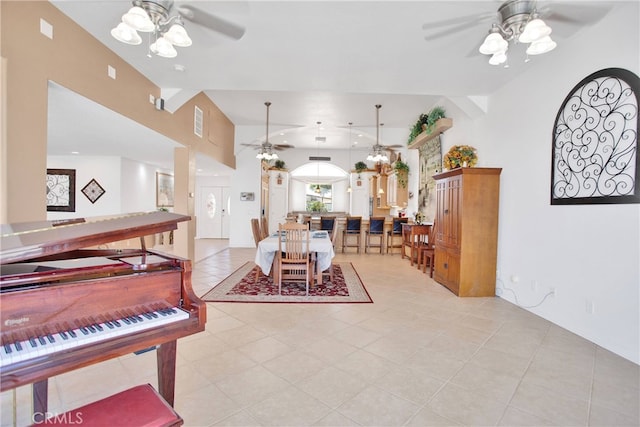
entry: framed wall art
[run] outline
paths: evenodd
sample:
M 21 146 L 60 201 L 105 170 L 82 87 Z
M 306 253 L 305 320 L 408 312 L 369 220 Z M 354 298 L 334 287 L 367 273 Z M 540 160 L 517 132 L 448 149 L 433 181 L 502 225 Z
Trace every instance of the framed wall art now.
M 83 187 L 81 191 L 87 198 L 92 203 L 94 203 L 106 192 L 100 184 L 94 179 L 93 179 Z
M 75 212 L 75 187 L 76 169 L 47 169 L 46 184 L 46 189 L 47 211 L 68 212 Z
M 640 165 L 638 133 L 640 122 L 639 112 L 640 80 L 633 72 L 618 68 L 609 68 L 593 73 L 576 85 L 565 99 L 557 114 L 553 130 L 551 192 L 551 205 L 640 203 Z
M 173 175 L 168 174 L 159 172 L 156 172 L 156 203 L 157 207 L 174 207 L 174 179 Z

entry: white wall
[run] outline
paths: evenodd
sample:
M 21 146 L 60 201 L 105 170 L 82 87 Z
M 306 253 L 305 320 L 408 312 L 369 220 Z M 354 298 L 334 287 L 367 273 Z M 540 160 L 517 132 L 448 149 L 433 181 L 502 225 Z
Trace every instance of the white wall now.
M 63 219 L 81 217 L 107 216 L 138 212 L 147 212 L 156 210 L 155 187 L 155 174 L 158 169 L 150 165 L 114 156 L 47 156 L 47 168 L 68 169 L 76 169 L 76 212 L 47 212 L 47 220 Z M 90 181 L 94 178 L 106 192 L 93 204 L 80 190 Z
M 121 208 L 122 204 L 120 187 L 121 183 L 121 159 L 117 157 L 77 156 L 47 156 L 47 169 L 75 169 L 76 178 L 75 189 L 75 212 L 47 212 L 47 219 L 50 220 L 111 215 L 122 213 Z M 106 192 L 93 204 L 81 191 L 91 180 L 95 179 Z
M 555 51 L 534 60 L 528 73 L 510 83 L 490 97 L 488 115 L 476 121 L 476 141 L 481 165 L 502 166 L 498 260 L 500 296 L 519 305 L 535 307 L 531 311 L 636 363 L 640 363 L 639 268 L 640 204 L 550 206 L 550 193 L 552 129 L 557 112 L 569 91 L 587 75 L 604 68 L 621 67 L 640 75 L 638 20 L 640 4 L 628 2 L 623 10 L 604 20 L 601 27 L 584 29 L 580 42 L 560 44 Z M 552 286 L 558 295 L 542 302 L 544 296 Z M 589 301 L 593 303 L 594 314 L 587 313 L 586 306 Z M 512 283 L 511 276 L 519 277 L 518 283 Z M 509 72 L 497 68 L 496 72 Z
M 156 196 L 155 192 L 157 168 L 151 165 L 123 158 L 121 162 L 121 200 L 122 212 L 126 213 L 139 212 L 146 212 L 156 210 Z M 162 171 L 160 172 L 171 173 L 168 171 Z

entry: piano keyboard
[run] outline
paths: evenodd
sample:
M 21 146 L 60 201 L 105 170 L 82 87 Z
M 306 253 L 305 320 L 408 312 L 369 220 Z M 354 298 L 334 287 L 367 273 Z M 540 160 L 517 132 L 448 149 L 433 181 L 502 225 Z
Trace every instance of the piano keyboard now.
M 179 321 L 189 319 L 189 313 L 177 307 L 160 309 L 138 314 L 131 312 L 117 312 L 117 320 L 105 320 L 93 323 L 89 322 L 78 322 L 77 328 L 72 327 L 62 332 L 49 334 L 47 333 L 26 339 L 0 345 L 0 368 L 15 363 L 97 342 L 122 336 Z

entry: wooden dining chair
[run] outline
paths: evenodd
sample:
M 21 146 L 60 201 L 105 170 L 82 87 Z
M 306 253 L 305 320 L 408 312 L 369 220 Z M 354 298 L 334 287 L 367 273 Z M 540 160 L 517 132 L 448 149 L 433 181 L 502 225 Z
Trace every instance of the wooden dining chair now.
M 314 264 L 311 253 L 308 250 L 309 246 L 310 232 L 308 224 L 289 223 L 279 224 L 278 252 L 277 254 L 278 282 L 279 295 L 281 293 L 282 281 L 304 281 L 306 288 L 306 294 L 309 295 L 309 285 L 313 279 L 314 271 Z
M 259 220 L 258 218 L 252 218 L 251 221 L 251 225 L 254 241 L 257 249 L 259 243 L 262 239 L 261 230 Z M 261 269 L 259 265 L 257 265 L 253 268 L 256 270 L 256 274 L 255 278 L 256 282 L 258 280 L 261 273 Z
M 338 222 L 336 219 L 333 223 L 331 232 L 330 233 L 330 237 L 332 245 L 335 251 L 335 242 L 337 234 Z M 334 279 L 334 263 L 332 262 L 329 268 L 321 273 L 321 277 L 328 275 L 331 283 L 333 283 Z M 315 268 L 317 269 L 317 264 Z
M 269 236 L 269 231 L 268 220 L 266 217 L 262 216 L 260 220 L 260 228 L 262 239 L 263 239 Z
M 428 234 L 427 243 L 420 247 L 418 257 L 418 268 L 422 269 L 423 273 L 427 273 L 426 272 L 427 265 L 430 270 L 430 277 L 433 277 L 435 258 L 435 221 L 430 229 Z
M 427 244 L 428 236 L 431 225 L 409 224 L 403 224 L 403 237 L 402 258 L 408 256 L 410 260 L 410 265 L 418 264 L 420 251 L 421 247 Z M 404 251 L 408 248 L 408 254 Z

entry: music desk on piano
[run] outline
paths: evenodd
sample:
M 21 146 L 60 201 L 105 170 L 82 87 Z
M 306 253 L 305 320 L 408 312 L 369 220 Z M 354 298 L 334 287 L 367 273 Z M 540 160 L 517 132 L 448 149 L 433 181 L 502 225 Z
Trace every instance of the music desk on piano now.
M 47 378 L 133 352 L 157 346 L 158 391 L 171 406 L 174 402 L 176 339 L 205 330 L 206 304 L 194 294 L 191 283 L 192 268 L 190 260 L 146 250 L 144 236 L 175 230 L 179 222 L 191 220 L 189 216 L 165 212 L 150 212 L 109 218 L 83 219 L 2 225 L 0 247 L 0 320 L 0 363 L 1 391 L 33 383 L 34 415 L 47 413 Z M 140 237 L 140 249 L 95 249 L 105 244 Z

